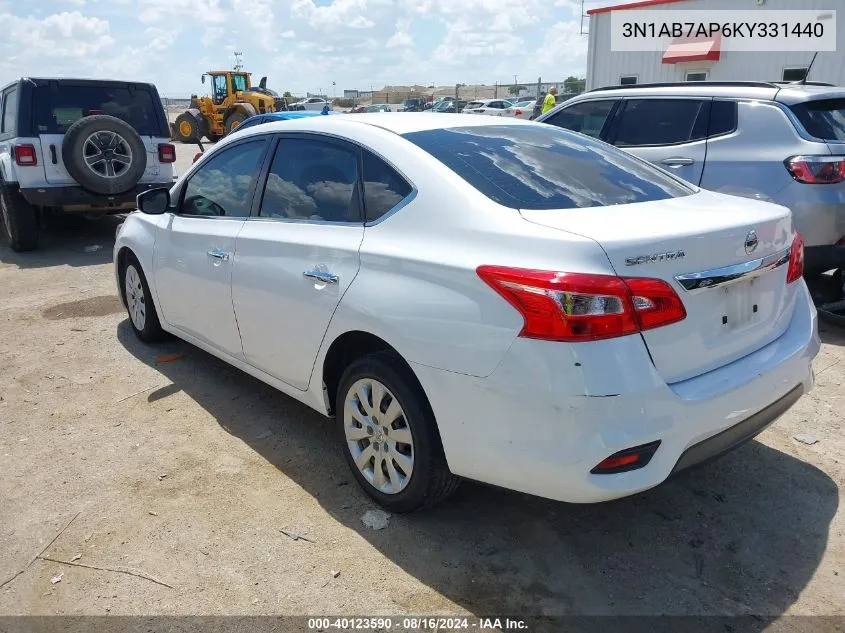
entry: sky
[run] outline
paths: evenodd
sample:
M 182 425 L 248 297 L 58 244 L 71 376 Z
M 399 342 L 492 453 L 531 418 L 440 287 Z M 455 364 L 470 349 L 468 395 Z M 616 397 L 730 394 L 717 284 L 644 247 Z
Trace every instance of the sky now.
M 587 37 L 581 34 L 581 0 L 0 0 L 0 85 L 23 76 L 101 77 L 154 82 L 162 96 L 177 98 L 205 92 L 199 78 L 204 71 L 232 67 L 234 50 L 242 52 L 245 69 L 253 73 L 255 83 L 266 74 L 269 88 L 303 95 L 306 91 L 342 95 L 344 89 L 367 90 L 389 84 L 448 85 L 458 83 L 513 83 L 515 73 L 520 84 L 564 80 L 568 75 L 585 76 Z M 587 0 L 587 7 L 614 3 Z

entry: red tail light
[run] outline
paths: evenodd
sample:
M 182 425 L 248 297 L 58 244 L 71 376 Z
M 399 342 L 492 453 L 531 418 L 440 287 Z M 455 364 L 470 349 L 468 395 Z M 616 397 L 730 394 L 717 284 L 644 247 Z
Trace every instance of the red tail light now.
M 174 145 L 165 143 L 158 144 L 158 149 L 159 161 L 162 163 L 171 163 L 175 162 L 176 158 L 176 151 Z
M 794 179 L 799 182 L 809 184 L 833 184 L 845 181 L 845 156 L 797 156 L 786 160 L 785 165 Z
M 37 166 L 37 154 L 34 145 L 30 144 L 14 145 L 14 152 L 16 164 L 19 166 Z
M 682 302 L 672 287 L 660 279 L 622 278 L 616 276 L 558 272 L 481 265 L 477 270 L 479 277 L 519 311 L 524 319 L 524 325 L 520 333 L 521 337 L 557 341 L 591 341 L 627 335 L 680 321 L 687 316 Z
M 203 152 L 197 152 L 194 156 L 192 162 L 192 163 L 196 163 L 203 155 Z
M 797 231 L 790 250 L 790 256 L 787 277 L 787 284 L 794 282 L 801 278 L 804 272 L 804 237 Z

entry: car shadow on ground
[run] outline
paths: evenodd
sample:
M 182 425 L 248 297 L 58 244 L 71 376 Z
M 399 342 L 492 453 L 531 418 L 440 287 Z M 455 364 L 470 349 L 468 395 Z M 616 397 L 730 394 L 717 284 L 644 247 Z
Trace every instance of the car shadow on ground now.
M 313 496 L 332 518 L 360 534 L 392 562 L 441 595 L 475 614 L 553 615 L 570 614 L 607 615 L 783 615 L 815 574 L 826 547 L 830 525 L 837 510 L 839 494 L 836 484 L 818 468 L 754 440 L 719 460 L 693 470 L 654 490 L 620 501 L 596 505 L 568 505 L 465 481 L 448 502 L 428 512 L 391 517 L 389 529 L 374 531 L 361 524 L 363 511 L 375 507 L 357 486 L 343 458 L 332 421 L 189 344 L 173 339 L 152 347 L 138 342 L 125 319 L 118 327 L 118 339 L 133 356 L 155 368 L 174 384 L 163 388 L 168 395 L 180 389 L 211 414 L 224 429 L 240 439 Z M 404 595 L 395 600 L 410 613 L 430 613 L 423 596 Z M 184 353 L 180 362 L 155 365 L 157 355 Z M 763 630 L 767 623 L 761 619 L 751 630 Z M 147 400 L 161 398 L 153 391 Z
M 80 216 L 56 215 L 48 219 L 39 237 L 39 246 L 35 251 L 19 253 L 11 251 L 2 230 L 0 240 L 0 263 L 13 265 L 22 268 L 45 268 L 65 265 L 75 267 L 104 264 L 112 261 L 112 252 L 117 228 L 125 217 L 121 215 L 108 216 L 98 219 L 87 219 Z

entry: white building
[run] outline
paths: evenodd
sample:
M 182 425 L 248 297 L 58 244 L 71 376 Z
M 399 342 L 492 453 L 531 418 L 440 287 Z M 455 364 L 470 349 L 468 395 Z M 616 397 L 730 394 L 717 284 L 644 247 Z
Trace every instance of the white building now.
M 801 79 L 813 57 L 814 52 L 745 52 L 720 50 L 720 42 L 716 38 L 712 43 L 694 47 L 670 44 L 665 51 L 611 51 L 611 21 L 613 13 L 623 11 L 633 14 L 647 10 L 670 10 L 680 12 L 687 10 L 751 10 L 760 12 L 760 22 L 766 22 L 766 10 L 836 10 L 837 52 L 820 52 L 811 70 L 808 80 L 845 85 L 845 0 L 641 0 L 636 2 L 589 10 L 589 40 L 587 66 L 587 90 L 612 85 L 662 82 L 709 81 L 795 81 Z

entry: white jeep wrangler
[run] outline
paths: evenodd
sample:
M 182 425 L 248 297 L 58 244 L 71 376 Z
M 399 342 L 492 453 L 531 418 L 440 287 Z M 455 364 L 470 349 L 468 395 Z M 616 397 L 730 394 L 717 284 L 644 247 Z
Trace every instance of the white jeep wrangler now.
M 6 236 L 13 251 L 35 250 L 44 211 L 48 210 L 97 216 L 134 210 L 137 194 L 151 188 L 172 186 L 174 179 L 175 147 L 169 141 L 168 121 L 155 86 L 151 84 L 96 80 L 23 78 L 3 88 L 0 97 L 0 213 Z

